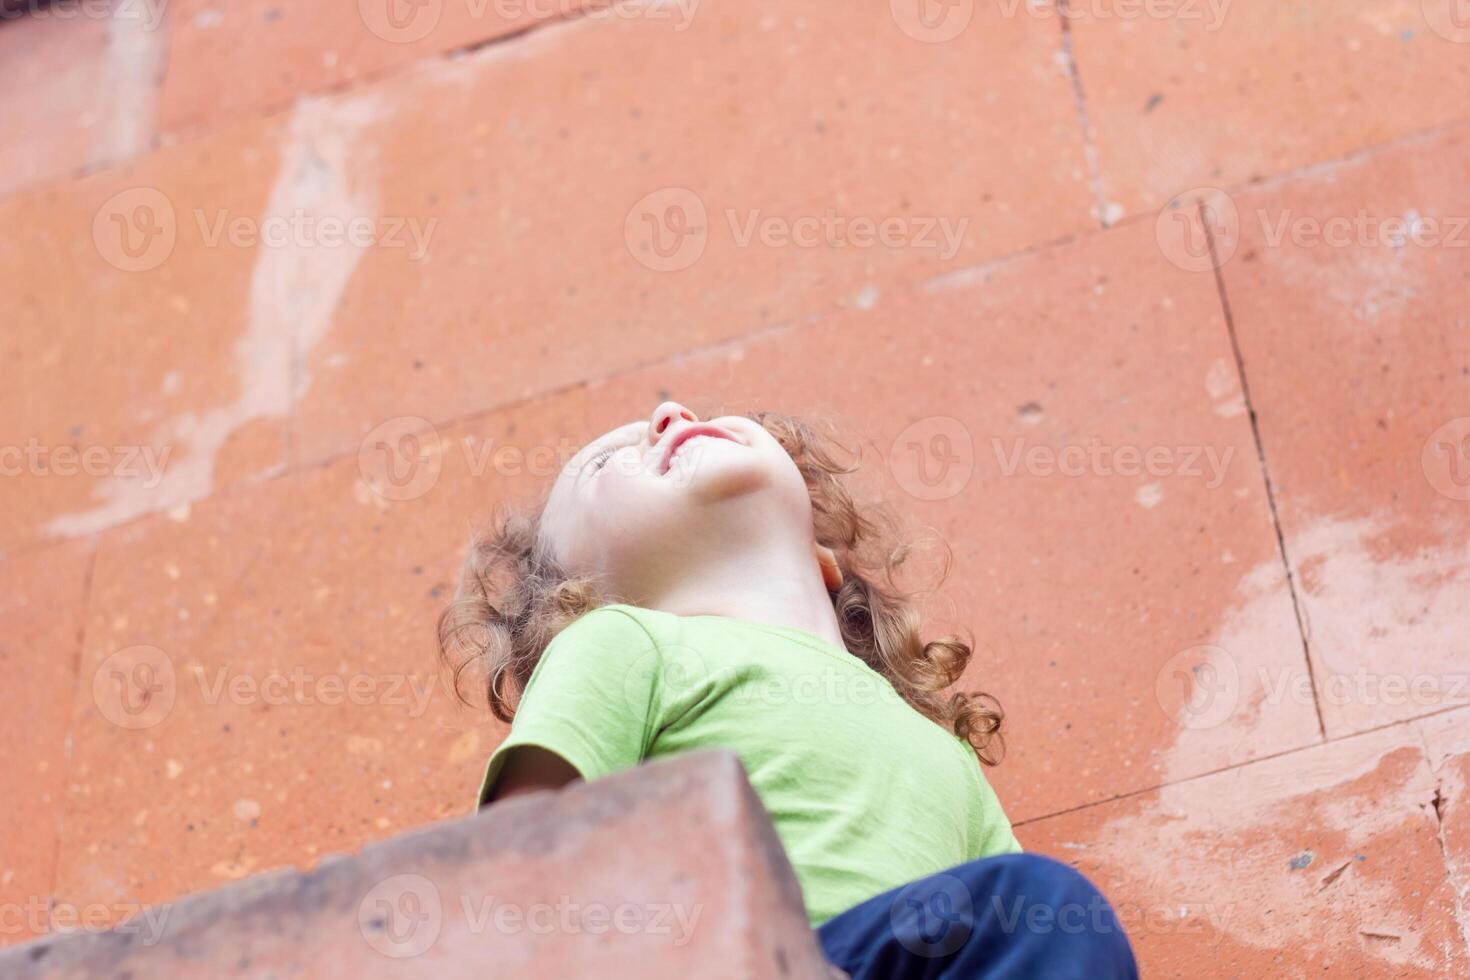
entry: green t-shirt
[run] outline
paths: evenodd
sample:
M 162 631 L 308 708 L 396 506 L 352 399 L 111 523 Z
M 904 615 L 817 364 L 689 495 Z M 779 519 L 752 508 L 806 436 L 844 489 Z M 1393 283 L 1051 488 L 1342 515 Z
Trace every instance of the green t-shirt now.
M 544 653 L 523 695 L 510 734 L 489 760 L 479 799 L 484 800 L 512 747 L 536 745 L 563 757 L 588 781 L 647 760 L 706 747 L 728 747 L 738 755 L 792 862 L 814 926 L 881 892 L 972 859 L 1021 849 L 970 747 L 910 707 L 885 679 L 846 651 L 799 630 L 713 616 L 684 617 L 617 604 L 587 613 L 559 634 Z

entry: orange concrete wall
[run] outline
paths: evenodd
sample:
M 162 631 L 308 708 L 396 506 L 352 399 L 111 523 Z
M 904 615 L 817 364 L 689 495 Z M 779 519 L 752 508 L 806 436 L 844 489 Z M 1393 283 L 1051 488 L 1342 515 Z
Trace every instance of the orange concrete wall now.
M 0 421 L 0 658 L 12 697 L 0 728 L 0 942 L 15 942 L 78 914 L 101 920 L 274 868 L 295 867 L 467 810 L 481 766 L 505 728 L 453 704 L 434 672 L 433 633 L 469 529 L 497 503 L 533 500 L 570 447 L 673 396 L 702 411 L 771 407 L 836 417 L 867 444 L 866 483 L 951 542 L 956 562 L 935 625 L 967 624 L 981 641 L 968 679 L 1006 704 L 1012 752 L 993 779 L 1026 844 L 1078 864 L 1124 909 L 1149 975 L 1447 976 L 1464 969 L 1468 926 L 1463 762 L 1470 745 L 1465 543 L 1470 526 L 1470 182 L 1470 34 L 1450 0 L 1069 3 L 836 4 L 707 0 L 582 11 L 575 2 L 133 3 L 101 17 L 60 1 L 0 28 Z

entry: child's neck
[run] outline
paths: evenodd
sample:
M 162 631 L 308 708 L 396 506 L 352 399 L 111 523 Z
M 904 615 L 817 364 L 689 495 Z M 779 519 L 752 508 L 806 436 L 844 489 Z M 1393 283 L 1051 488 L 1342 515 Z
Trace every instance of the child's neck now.
M 724 560 L 682 570 L 676 579 L 642 597 L 639 605 L 678 615 L 714 615 L 800 630 L 840 647 L 844 646 L 831 597 L 823 581 L 819 567 L 809 553 L 800 558 L 766 551 L 748 559 Z

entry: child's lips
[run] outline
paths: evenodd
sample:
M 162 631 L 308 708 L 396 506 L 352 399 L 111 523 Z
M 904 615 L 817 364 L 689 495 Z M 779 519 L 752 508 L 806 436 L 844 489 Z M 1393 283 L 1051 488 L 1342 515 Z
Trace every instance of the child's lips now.
M 707 424 L 692 424 L 678 431 L 670 440 L 661 460 L 659 474 L 666 475 L 669 471 L 674 457 L 683 444 L 694 438 L 702 436 L 722 439 L 739 443 L 733 434 L 722 428 Z

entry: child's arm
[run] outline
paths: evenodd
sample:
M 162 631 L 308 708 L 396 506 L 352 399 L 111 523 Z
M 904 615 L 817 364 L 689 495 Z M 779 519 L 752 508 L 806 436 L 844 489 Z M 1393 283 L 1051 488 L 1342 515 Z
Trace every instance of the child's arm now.
M 648 755 L 653 735 L 668 721 L 661 716 L 660 679 L 665 674 L 660 653 L 649 634 L 629 613 L 613 606 L 587 613 L 558 634 L 541 657 L 519 701 L 510 733 L 492 756 L 485 774 L 478 803 L 483 806 L 510 796 L 563 786 L 576 779 L 593 779 L 637 765 Z
M 562 757 L 538 746 L 529 745 L 519 747 L 509 754 L 501 773 L 484 805 L 535 792 L 558 789 L 581 777 L 576 769 Z

